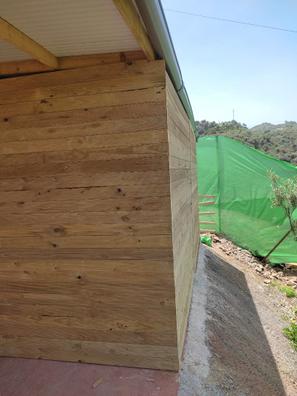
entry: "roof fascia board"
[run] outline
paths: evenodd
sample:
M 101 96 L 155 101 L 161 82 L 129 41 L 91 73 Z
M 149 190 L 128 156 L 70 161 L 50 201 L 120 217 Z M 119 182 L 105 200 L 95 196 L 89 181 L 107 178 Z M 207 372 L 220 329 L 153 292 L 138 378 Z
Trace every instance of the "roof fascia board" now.
M 166 63 L 168 73 L 172 81 L 182 103 L 186 111 L 194 129 L 195 129 L 195 121 L 191 105 L 183 80 L 180 68 L 175 51 L 172 40 L 166 20 L 162 5 L 160 0 L 136 0 L 136 3 L 143 20 L 146 26 L 147 31 L 153 46 L 158 56 L 164 59 Z

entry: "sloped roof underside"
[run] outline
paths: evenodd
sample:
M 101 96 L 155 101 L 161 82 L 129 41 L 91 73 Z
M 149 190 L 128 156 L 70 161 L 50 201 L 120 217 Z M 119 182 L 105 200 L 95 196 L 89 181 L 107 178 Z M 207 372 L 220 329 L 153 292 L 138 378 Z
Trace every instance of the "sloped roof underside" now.
M 127 51 L 140 49 L 134 37 L 113 3 L 113 1 L 107 0 L 48 0 L 44 1 L 36 0 L 10 0 L 1 2 L 1 17 L 26 34 L 58 57 L 65 56 Z M 31 56 L 3 41 L 0 41 L 0 62 L 27 59 Z

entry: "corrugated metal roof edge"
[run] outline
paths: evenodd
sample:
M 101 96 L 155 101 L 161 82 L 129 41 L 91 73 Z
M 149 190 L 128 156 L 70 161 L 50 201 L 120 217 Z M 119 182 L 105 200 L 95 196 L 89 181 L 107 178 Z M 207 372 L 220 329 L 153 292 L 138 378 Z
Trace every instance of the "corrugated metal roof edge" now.
M 182 103 L 195 131 L 195 121 L 191 105 L 183 80 L 182 75 L 168 26 L 162 5 L 160 0 L 136 0 L 136 3 L 146 28 L 152 44 L 159 57 L 165 60 L 168 72 Z

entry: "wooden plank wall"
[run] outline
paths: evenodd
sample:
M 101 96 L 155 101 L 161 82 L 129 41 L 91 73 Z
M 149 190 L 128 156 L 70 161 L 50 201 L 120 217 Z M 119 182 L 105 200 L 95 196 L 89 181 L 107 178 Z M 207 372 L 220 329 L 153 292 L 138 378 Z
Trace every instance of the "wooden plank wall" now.
M 166 80 L 167 106 L 168 134 L 169 138 L 169 155 L 170 177 L 171 196 L 172 216 L 172 231 L 176 296 L 177 326 L 179 357 L 181 358 L 183 348 L 188 317 L 192 294 L 192 286 L 193 278 L 196 267 L 199 239 L 198 208 L 197 176 L 196 171 L 196 143 L 191 124 L 183 107 L 168 76 Z
M 119 63 L 0 80 L 0 356 L 18 356 L 168 369 L 178 369 L 174 275 L 172 258 L 171 216 L 166 105 L 167 95 L 169 112 L 180 108 L 172 89 L 165 91 L 165 69 L 163 61 L 148 62 L 140 61 L 128 65 Z M 173 195 L 174 229 L 179 340 L 184 331 L 185 321 L 182 305 L 188 310 L 189 291 L 184 295 L 181 286 L 189 286 L 192 274 L 195 253 L 191 247 L 194 224 L 190 228 L 178 220 L 182 216 L 186 221 L 194 211 L 190 198 L 193 190 L 191 169 L 194 153 L 189 150 L 190 135 L 188 122 L 180 110 L 175 122 L 169 116 L 171 147 L 171 190 Z M 182 196 L 186 190 L 186 201 Z

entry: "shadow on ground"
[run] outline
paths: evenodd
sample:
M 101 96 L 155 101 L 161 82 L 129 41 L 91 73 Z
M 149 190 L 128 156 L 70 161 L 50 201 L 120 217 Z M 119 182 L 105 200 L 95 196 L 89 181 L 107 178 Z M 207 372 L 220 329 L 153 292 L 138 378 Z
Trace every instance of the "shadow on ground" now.
M 194 289 L 190 320 L 185 351 L 184 362 L 181 374 L 181 382 L 179 396 L 206 396 L 210 395 L 263 396 L 281 396 L 286 395 L 279 372 L 246 281 L 244 273 L 213 254 L 211 250 L 202 247 L 194 284 Z

